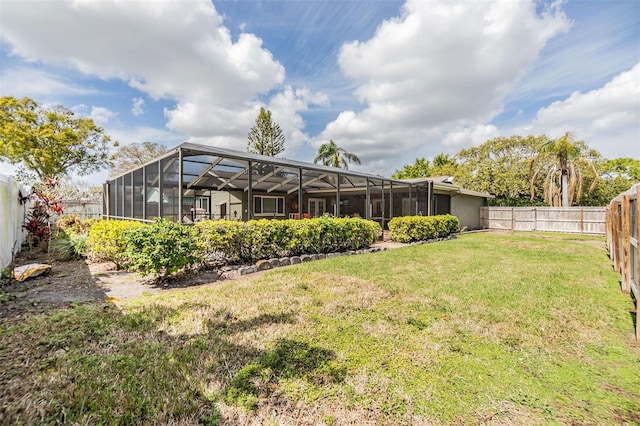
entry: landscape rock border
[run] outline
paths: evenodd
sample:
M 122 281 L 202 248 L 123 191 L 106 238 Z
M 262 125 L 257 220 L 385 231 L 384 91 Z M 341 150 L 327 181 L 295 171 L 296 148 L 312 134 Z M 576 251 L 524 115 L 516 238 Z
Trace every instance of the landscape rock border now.
M 234 270 L 240 277 L 261 271 L 269 270 L 281 267 L 325 259 L 343 256 L 367 254 L 377 252 L 386 251 L 390 248 L 384 247 L 374 247 L 352 251 L 312 254 L 304 254 L 299 256 L 265 259 L 257 261 L 254 265 L 231 266 L 225 267 L 229 270 Z M 433 243 L 457 238 L 456 233 L 447 237 L 422 241 L 418 241 L 405 244 L 402 246 L 409 246 Z

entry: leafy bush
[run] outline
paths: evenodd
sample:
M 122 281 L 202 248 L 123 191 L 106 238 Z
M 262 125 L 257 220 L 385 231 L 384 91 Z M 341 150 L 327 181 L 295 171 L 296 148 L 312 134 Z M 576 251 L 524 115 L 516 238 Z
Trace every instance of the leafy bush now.
M 210 263 L 240 263 L 246 260 L 245 258 L 250 256 L 250 248 L 244 247 L 249 237 L 249 231 L 246 223 L 241 222 L 221 220 L 217 221 L 206 220 L 201 222 L 196 223 L 194 227 L 198 230 L 198 237 L 202 250 Z
M 55 244 L 56 250 L 60 253 L 60 257 L 64 260 L 76 259 L 86 255 L 87 251 L 87 241 L 89 237 L 89 230 L 92 224 L 96 222 L 94 218 L 86 221 L 81 221 L 77 214 L 63 215 L 56 224 L 58 231 L 58 239 Z
M 333 218 L 326 215 L 320 218 L 300 220 L 254 220 L 246 222 L 214 221 L 205 221 L 194 224 L 199 231 L 199 238 L 203 251 L 209 262 L 232 263 L 246 263 L 268 258 L 315 253 L 325 253 L 366 248 L 378 239 L 381 229 L 377 223 L 358 218 Z
M 80 219 L 79 215 L 75 214 L 67 214 L 60 217 L 56 223 L 57 228 L 60 230 L 65 231 L 72 228 L 77 229 L 82 226 L 82 222 Z
M 111 261 L 115 263 L 118 268 L 124 267 L 126 260 L 124 255 L 127 245 L 124 235 L 131 230 L 144 227 L 145 225 L 137 221 L 115 220 L 98 220 L 91 225 L 86 243 L 86 251 L 91 260 L 98 261 Z
M 415 216 L 395 217 L 388 223 L 391 239 L 398 242 L 406 243 L 446 237 L 458 231 L 459 229 L 459 221 L 456 216 L 448 215 L 426 216 Z
M 196 237 L 197 229 L 193 227 L 159 218 L 153 224 L 128 230 L 123 236 L 126 243 L 126 249 L 124 254 L 130 270 L 137 270 L 146 275 L 153 274 L 167 276 L 184 268 L 191 268 L 202 262 L 201 251 Z

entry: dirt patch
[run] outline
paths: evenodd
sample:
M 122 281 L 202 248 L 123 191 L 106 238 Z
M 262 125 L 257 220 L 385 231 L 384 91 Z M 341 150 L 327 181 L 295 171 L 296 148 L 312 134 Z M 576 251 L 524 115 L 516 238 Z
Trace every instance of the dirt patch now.
M 3 288 L 10 300 L 0 305 L 0 318 L 18 317 L 24 314 L 40 313 L 80 304 L 106 300 L 113 301 L 137 297 L 146 294 L 153 294 L 169 290 L 206 284 L 225 279 L 233 278 L 234 274 L 227 272 L 207 271 L 194 275 L 181 275 L 165 281 L 154 281 L 151 277 L 143 278 L 139 274 L 118 270 L 113 263 L 94 263 L 81 259 L 63 261 L 40 251 L 27 251 L 19 254 L 15 261 L 16 266 L 34 263 L 50 264 L 52 269 L 48 273 L 19 282 L 14 281 Z
M 190 275 L 178 275 L 166 280 L 158 281 L 148 277 L 142 277 L 138 274 L 116 269 L 114 263 L 94 263 L 85 259 L 61 260 L 52 255 L 40 250 L 27 250 L 18 254 L 14 265 L 19 266 L 34 263 L 50 264 L 52 269 L 48 273 L 19 282 L 14 281 L 4 288 L 10 300 L 0 305 L 0 318 L 17 317 L 26 313 L 44 312 L 85 303 L 107 300 L 113 302 L 120 300 L 138 297 L 144 294 L 154 294 L 173 289 L 211 284 L 223 280 L 236 279 L 240 276 L 233 270 L 227 269 L 219 271 L 205 271 Z M 373 245 L 373 247 L 392 249 L 408 245 L 389 241 L 382 241 Z M 251 275 L 256 276 L 262 273 L 258 272 Z

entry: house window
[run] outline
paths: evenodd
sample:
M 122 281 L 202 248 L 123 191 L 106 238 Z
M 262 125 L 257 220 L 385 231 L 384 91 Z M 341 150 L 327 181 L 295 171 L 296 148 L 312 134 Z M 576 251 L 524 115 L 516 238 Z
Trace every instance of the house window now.
M 260 216 L 284 216 L 284 197 L 276 196 L 254 196 L 254 214 Z

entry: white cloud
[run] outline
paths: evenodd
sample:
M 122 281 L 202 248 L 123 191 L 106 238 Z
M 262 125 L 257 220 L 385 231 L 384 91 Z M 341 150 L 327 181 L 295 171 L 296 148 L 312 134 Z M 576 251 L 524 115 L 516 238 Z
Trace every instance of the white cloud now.
M 24 67 L 3 67 L 0 76 L 2 96 L 11 96 L 19 98 L 24 97 L 30 97 L 45 102 L 54 102 L 62 96 L 75 95 L 87 95 L 96 93 L 96 90 L 86 86 L 80 86 L 61 77 L 45 71 L 23 66 Z
M 103 107 L 97 107 L 93 106 L 91 110 L 89 117 L 97 124 L 102 126 L 107 123 L 112 119 L 118 116 L 118 113 L 112 111 L 107 108 Z
M 632 157 L 640 159 L 640 62 L 631 69 L 616 76 L 602 87 L 585 93 L 576 92 L 564 100 L 554 102 L 550 105 L 539 110 L 530 126 L 524 129 L 537 133 L 545 133 L 551 137 L 557 137 L 567 132 L 573 133 L 577 138 L 585 141 L 590 147 L 598 150 L 608 158 L 623 157 Z
M 144 99 L 140 98 L 133 98 L 132 103 L 131 113 L 135 116 L 139 116 L 143 114 L 144 114 L 144 109 L 145 103 Z
M 305 111 L 309 110 L 310 106 L 329 106 L 329 99 L 325 94 L 312 92 L 306 88 L 294 90 L 291 86 L 286 86 L 284 90 L 271 98 L 268 108 L 272 113 L 273 120 L 278 123 L 285 134 L 286 142 L 286 150 L 285 155 L 290 157 L 295 154 L 302 144 L 309 141 L 309 136 L 303 132 L 305 125 L 303 118 L 297 113 L 300 111 Z M 257 111 L 255 115 L 257 117 Z
M 316 145 L 330 138 L 369 161 L 411 161 L 417 156 L 430 156 L 477 142 L 479 137 L 495 135 L 497 129 L 486 124 L 502 110 L 504 99 L 530 68 L 547 42 L 556 35 L 568 30 L 570 23 L 555 3 L 538 15 L 534 1 L 490 0 L 484 1 L 408 0 L 400 17 L 383 22 L 370 40 L 346 43 L 340 50 L 338 59 L 343 72 L 357 84 L 356 95 L 365 106 L 362 111 L 345 111 L 329 124 L 315 141 Z
M 164 145 L 168 148 L 172 148 L 183 142 L 185 140 L 185 136 L 179 133 L 169 131 L 168 129 L 157 128 L 146 126 L 138 126 L 133 128 L 125 127 L 113 127 L 109 129 L 109 135 L 113 141 L 118 141 L 120 145 L 128 145 L 134 143 L 140 143 L 148 141 Z
M 442 144 L 447 147 L 453 147 L 458 149 L 471 146 L 478 146 L 489 140 L 500 136 L 500 133 L 497 127 L 493 125 L 477 125 L 472 128 L 463 128 L 449 132 L 444 138 Z
M 70 108 L 73 113 L 92 119 L 97 125 L 103 126 L 109 123 L 118 116 L 118 113 L 104 107 L 94 106 L 90 107 L 84 104 L 80 104 Z M 47 106 L 54 106 L 52 105 L 44 105 Z
M 106 80 L 115 79 L 125 80 L 132 87 L 154 98 L 176 100 L 175 106 L 165 111 L 168 129 L 199 138 L 240 142 L 244 138 L 252 121 L 258 96 L 278 89 L 284 80 L 285 69 L 262 45 L 262 40 L 252 34 L 243 33 L 234 41 L 212 2 L 204 0 L 144 2 L 138 1 L 89 1 L 47 2 L 27 0 L 3 2 L 0 20 L 3 40 L 14 54 L 30 61 L 76 69 L 83 73 Z

